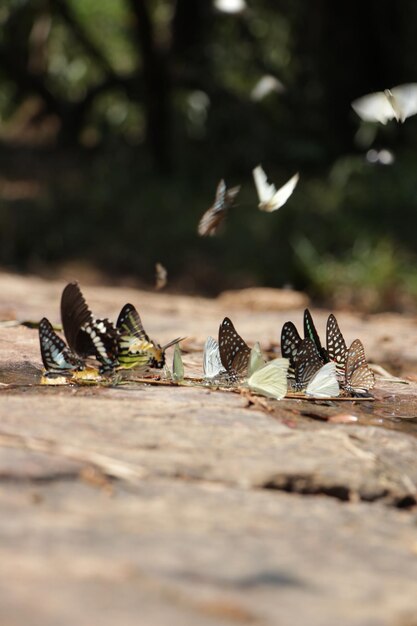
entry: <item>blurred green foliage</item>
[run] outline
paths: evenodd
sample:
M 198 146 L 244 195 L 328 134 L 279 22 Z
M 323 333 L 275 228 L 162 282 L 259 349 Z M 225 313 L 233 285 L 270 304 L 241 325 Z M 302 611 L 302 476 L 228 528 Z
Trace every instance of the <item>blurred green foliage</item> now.
M 417 301 L 416 241 L 417 213 L 417 116 L 400 126 L 392 122 L 383 128 L 362 124 L 350 108 L 351 100 L 367 92 L 414 80 L 417 42 L 410 24 L 417 19 L 417 5 L 410 0 L 395 4 L 389 1 L 327 0 L 247 0 L 247 9 L 239 14 L 223 13 L 206 0 L 5 0 L 0 8 L 0 263 L 5 267 L 40 271 L 77 258 L 93 264 L 114 277 L 125 274 L 152 285 L 154 263 L 160 260 L 168 269 L 172 288 L 214 294 L 226 288 L 258 284 L 304 288 L 321 301 L 377 309 L 413 309 Z M 212 203 L 217 182 L 223 176 L 229 185 L 242 184 L 237 206 L 230 212 L 224 229 L 216 238 L 202 239 L 195 234 L 200 215 Z M 299 169 L 301 181 L 287 205 L 274 214 L 259 213 L 250 170 L 260 162 L 278 187 Z M 273 75 L 284 87 L 257 101 L 250 96 L 255 85 L 265 75 Z M 377 157 L 382 148 L 392 162 L 385 164 Z

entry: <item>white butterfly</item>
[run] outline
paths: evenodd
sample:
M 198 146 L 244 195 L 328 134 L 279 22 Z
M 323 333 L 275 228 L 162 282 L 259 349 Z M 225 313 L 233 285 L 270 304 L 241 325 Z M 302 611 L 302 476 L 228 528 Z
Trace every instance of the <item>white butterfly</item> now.
M 215 339 L 209 336 L 206 341 L 204 349 L 203 358 L 203 366 L 204 378 L 214 378 L 226 372 L 226 371 L 221 362 L 219 348 L 218 344 Z
M 173 366 L 172 370 L 173 374 L 173 378 L 175 381 L 179 381 L 183 380 L 184 376 L 184 367 L 180 348 L 178 343 L 175 345 L 173 359 Z
M 266 364 L 264 357 L 263 357 L 259 342 L 256 342 L 250 353 L 248 368 L 248 378 L 255 372 L 261 368 Z
M 306 389 L 306 396 L 321 398 L 330 397 L 337 397 L 341 393 L 337 379 L 336 364 L 333 360 L 324 365 L 318 370 L 309 383 Z
M 260 369 L 256 371 L 249 377 L 247 382 L 250 389 L 262 395 L 279 400 L 285 396 L 287 391 L 287 373 L 289 365 L 288 359 L 277 358 L 270 362 Z
M 277 190 L 273 184 L 268 183 L 266 174 L 260 165 L 253 170 L 253 175 L 259 199 L 258 209 L 268 212 L 275 211 L 284 205 L 293 192 L 299 180 L 299 174 L 297 173 L 286 183 L 282 187 Z
M 376 121 L 385 125 L 389 120 L 394 119 L 398 122 L 403 122 L 409 117 L 417 113 L 417 83 L 409 83 L 379 92 L 372 93 L 359 98 L 353 101 L 351 105 L 354 110 L 362 120 L 374 122 Z

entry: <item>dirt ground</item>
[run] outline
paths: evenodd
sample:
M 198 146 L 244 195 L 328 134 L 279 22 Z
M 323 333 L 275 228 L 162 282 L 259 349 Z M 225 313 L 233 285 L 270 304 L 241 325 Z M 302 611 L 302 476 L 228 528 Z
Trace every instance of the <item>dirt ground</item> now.
M 314 402 L 290 400 L 250 403 L 243 395 L 200 387 L 174 387 L 131 384 L 118 387 L 38 387 L 41 365 L 37 329 L 0 324 L 0 553 L 3 573 L 0 589 L 0 624 L 7 626 L 115 626 L 231 626 L 236 624 L 316 626 L 417 626 L 417 319 L 391 314 L 364 317 L 335 312 L 347 341 L 362 338 L 369 358 L 405 381 L 378 378 L 374 402 Z M 201 352 L 206 335 L 216 335 L 220 320 L 228 314 L 249 345 L 258 339 L 265 351 L 278 347 L 281 325 L 290 318 L 300 327 L 306 298 L 299 293 L 272 291 L 229 293 L 215 300 L 150 293 L 127 288 L 81 287 L 94 313 L 114 319 L 126 301 L 139 308 L 148 334 L 162 342 L 184 335 L 184 361 L 187 375 L 201 374 Z M 59 323 L 59 299 L 65 283 L 0 273 L 0 319 L 37 320 L 44 315 Z M 312 310 L 322 334 L 329 311 Z

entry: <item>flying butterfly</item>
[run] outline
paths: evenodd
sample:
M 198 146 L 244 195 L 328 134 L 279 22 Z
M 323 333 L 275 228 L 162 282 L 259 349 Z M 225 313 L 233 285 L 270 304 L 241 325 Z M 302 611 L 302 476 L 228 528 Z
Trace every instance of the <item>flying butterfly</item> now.
M 160 369 L 164 367 L 165 363 L 165 350 L 175 344 L 182 340 L 182 338 L 177 338 L 165 345 L 161 346 L 150 339 L 145 331 L 139 314 L 135 307 L 128 303 L 122 309 L 117 319 L 116 326 L 119 332 L 119 351 L 118 358 L 119 366 L 124 369 L 140 366 L 147 366 Z
M 240 185 L 229 189 L 226 188 L 225 180 L 221 179 L 217 187 L 214 203 L 203 215 L 200 220 L 198 227 L 198 234 L 201 236 L 211 236 L 216 234 L 218 228 L 225 218 L 228 211 L 233 205 L 235 199 L 240 190 Z
M 329 359 L 335 362 L 338 370 L 344 372 L 344 369 L 347 352 L 347 347 L 343 336 L 341 332 L 337 321 L 334 315 L 330 314 L 327 321 L 326 330 L 326 346 Z
M 345 378 L 342 386 L 344 390 L 355 396 L 361 396 L 366 397 L 370 396 L 369 391 L 375 385 L 375 378 L 373 373 L 368 366 L 365 355 L 363 344 L 358 338 L 351 345 L 347 352 L 345 364 Z
M 235 381 L 240 377 L 245 375 L 247 371 L 250 355 L 250 348 L 236 331 L 233 324 L 229 318 L 225 317 L 219 328 L 219 347 L 221 362 L 231 380 Z
M 294 378 L 295 372 L 297 351 L 302 340 L 294 324 L 289 321 L 284 324 L 281 333 L 281 349 L 282 357 L 289 360 L 289 368 L 288 373 L 290 378 Z
M 410 116 L 417 114 L 417 83 L 409 83 L 379 92 L 375 92 L 361 97 L 353 101 L 351 105 L 354 110 L 363 121 L 379 122 L 385 125 L 389 121 L 395 118 L 397 122 L 403 122 Z
M 226 371 L 222 364 L 220 356 L 219 347 L 218 343 L 213 337 L 209 336 L 205 343 L 203 355 L 203 371 L 205 379 L 212 379 L 222 375 L 227 372 Z
M 285 204 L 293 192 L 299 180 L 299 174 L 297 173 L 280 188 L 277 190 L 273 184 L 268 183 L 267 177 L 261 165 L 258 165 L 253 171 L 253 176 L 259 199 L 258 209 L 268 212 L 271 212 L 277 210 Z
M 306 391 L 307 396 L 319 398 L 336 397 L 340 395 L 340 389 L 336 372 L 336 364 L 333 362 L 328 362 L 321 367 L 313 376 L 307 386 Z
M 102 373 L 113 370 L 118 364 L 117 358 L 118 354 L 118 333 L 111 322 L 107 319 L 95 319 L 88 307 L 77 282 L 67 284 L 63 291 L 61 299 L 61 314 L 63 329 L 69 348 L 78 355 L 84 358 L 95 357 L 101 364 L 99 371 Z
M 306 388 L 313 377 L 319 369 L 323 366 L 323 362 L 312 339 L 307 338 L 302 340 L 299 345 L 295 361 L 295 388 L 299 390 Z
M 266 362 L 263 356 L 260 346 L 259 342 L 256 342 L 250 353 L 248 365 L 248 369 L 247 373 L 249 377 L 258 370 L 265 366 Z
M 47 318 L 42 318 L 39 324 L 39 332 L 40 346 L 42 361 L 46 371 L 46 376 L 63 375 L 72 373 L 74 371 L 79 371 L 83 370 L 85 366 L 84 361 L 75 355 L 68 347 L 65 343 L 55 332 L 51 324 Z
M 161 263 L 157 262 L 155 265 L 155 288 L 156 290 L 160 290 L 164 288 L 165 287 L 167 283 L 168 273 L 166 269 Z
M 307 309 L 305 309 L 304 314 L 304 337 L 310 339 L 314 344 L 319 355 L 324 363 L 329 362 L 329 358 L 326 348 L 322 347 L 320 339 L 312 318 L 310 311 Z
M 287 394 L 287 374 L 289 363 L 288 359 L 277 358 L 254 372 L 248 379 L 247 383 L 250 389 L 265 396 L 280 400 Z

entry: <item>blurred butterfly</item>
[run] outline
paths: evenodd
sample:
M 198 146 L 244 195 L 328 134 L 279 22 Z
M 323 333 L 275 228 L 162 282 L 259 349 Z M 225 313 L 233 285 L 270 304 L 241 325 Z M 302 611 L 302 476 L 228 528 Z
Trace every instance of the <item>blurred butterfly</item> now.
M 302 340 L 294 324 L 289 321 L 284 324 L 281 333 L 281 349 L 282 357 L 289 360 L 289 368 L 288 373 L 289 377 L 293 378 L 295 374 L 297 351 Z
M 160 369 L 164 367 L 165 363 L 165 350 L 169 347 L 179 342 L 183 338 L 177 338 L 165 345 L 161 346 L 150 339 L 143 327 L 141 319 L 135 307 L 128 303 L 122 309 L 117 319 L 116 326 L 119 332 L 119 351 L 118 360 L 120 367 L 126 369 L 138 366 L 147 366 Z
M 165 267 L 160 263 L 158 262 L 155 266 L 155 288 L 156 290 L 160 290 L 164 288 L 166 286 L 167 282 L 167 271 Z
M 235 199 L 240 190 L 240 185 L 227 190 L 225 182 L 223 179 L 219 182 L 217 189 L 214 203 L 203 215 L 200 220 L 198 227 L 198 234 L 201 236 L 211 236 L 215 234 L 218 228 L 225 218 L 228 210 L 232 207 Z
M 253 373 L 262 368 L 266 363 L 261 350 L 259 342 L 256 342 L 250 353 L 247 375 L 250 377 Z
M 40 346 L 42 361 L 46 371 L 46 375 L 56 375 L 69 374 L 76 370 L 78 371 L 83 370 L 85 366 L 84 361 L 75 355 L 68 347 L 65 343 L 55 332 L 51 324 L 47 318 L 42 318 L 39 324 L 39 332 Z
M 369 368 L 366 359 L 363 345 L 359 339 L 356 339 L 351 345 L 347 352 L 345 364 L 345 378 L 342 386 L 344 390 L 355 396 L 370 396 L 369 391 L 375 385 L 375 378 L 373 373 Z
M 306 338 L 301 341 L 299 345 L 295 361 L 295 388 L 299 390 L 306 388 L 313 377 L 316 373 L 323 365 L 323 361 L 319 354 L 315 345 L 312 340 Z
M 310 339 L 314 344 L 319 355 L 324 363 L 329 362 L 329 358 L 326 348 L 322 347 L 320 339 L 312 318 L 310 311 L 307 309 L 305 309 L 304 314 L 304 337 Z
M 258 209 L 268 212 L 271 212 L 277 210 L 285 204 L 293 192 L 299 180 L 299 174 L 297 173 L 279 189 L 277 190 L 273 184 L 268 183 L 266 174 L 260 165 L 253 170 L 253 176 L 259 199 Z
M 61 299 L 61 314 L 63 329 L 69 348 L 78 355 L 84 358 L 95 357 L 101 364 L 99 369 L 100 373 L 113 370 L 118 364 L 117 358 L 118 354 L 118 333 L 111 322 L 107 319 L 95 319 L 88 307 L 77 283 L 73 282 L 68 284 L 63 291 Z
M 184 367 L 180 348 L 177 342 L 175 345 L 173 359 L 173 369 L 172 367 L 174 381 L 180 381 L 184 379 Z
M 417 113 L 417 83 L 411 83 L 398 86 L 391 89 L 385 89 L 384 91 L 371 93 L 354 100 L 351 105 L 354 110 L 363 121 L 379 122 L 385 125 L 389 120 L 394 119 L 398 122 L 403 122 L 409 117 Z
M 236 331 L 233 324 L 229 318 L 225 317 L 219 328 L 219 347 L 221 362 L 231 380 L 235 381 L 240 377 L 244 376 L 247 372 L 250 355 L 250 348 Z
M 247 382 L 250 389 L 265 396 L 274 398 L 278 400 L 282 399 L 287 394 L 287 373 L 289 363 L 287 359 L 277 358 L 257 370 L 249 377 Z
M 319 369 L 317 371 L 311 379 L 306 388 L 306 395 L 308 396 L 320 398 L 331 397 L 337 397 L 340 393 L 340 389 L 336 373 L 336 364 L 333 362 L 328 362 Z
M 225 373 L 226 371 L 222 364 L 220 356 L 219 348 L 218 344 L 215 339 L 209 336 L 206 341 L 204 349 L 203 358 L 203 370 L 205 379 L 212 379 L 217 377 Z
M 341 332 L 337 321 L 334 315 L 330 314 L 327 321 L 326 330 L 326 344 L 328 356 L 330 360 L 335 362 L 338 370 L 344 373 L 344 369 L 347 352 L 347 347 L 343 336 Z

